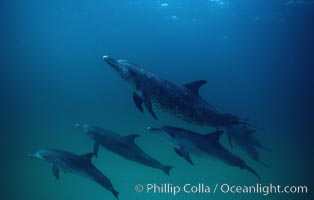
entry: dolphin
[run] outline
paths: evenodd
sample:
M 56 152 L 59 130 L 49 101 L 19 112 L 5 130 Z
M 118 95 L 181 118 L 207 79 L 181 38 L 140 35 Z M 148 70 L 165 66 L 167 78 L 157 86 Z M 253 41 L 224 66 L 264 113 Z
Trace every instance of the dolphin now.
M 254 160 L 267 167 L 267 165 L 260 160 L 260 157 L 257 148 L 268 150 L 270 150 L 270 149 L 264 146 L 254 134 L 257 130 L 251 129 L 241 124 L 239 125 L 231 126 L 225 127 L 225 128 L 228 138 L 230 146 L 233 147 L 233 142 L 240 148 L 244 151 Z
M 99 145 L 106 149 L 112 152 L 121 156 L 126 159 L 142 164 L 149 167 L 156 168 L 161 170 L 168 175 L 170 174 L 170 170 L 174 167 L 164 165 L 143 151 L 135 142 L 135 139 L 140 135 L 133 134 L 126 136 L 122 136 L 109 130 L 106 130 L 95 126 L 84 124 L 76 124 L 77 128 L 78 127 L 84 132 L 93 140 L 95 141 L 94 146 L 94 152 L 96 156 L 98 153 Z
M 156 119 L 158 119 L 153 109 L 154 106 L 183 120 L 196 125 L 205 125 L 217 127 L 221 127 L 239 124 L 243 124 L 252 125 L 247 122 L 238 118 L 237 116 L 226 113 L 220 113 L 212 106 L 207 103 L 199 94 L 199 88 L 208 82 L 205 80 L 200 80 L 182 85 L 178 85 L 163 78 L 142 68 L 136 64 L 125 60 L 116 60 L 106 55 L 102 57 L 131 87 L 133 91 L 133 99 L 137 108 L 143 113 L 143 104 L 144 104 L 149 113 Z
M 136 64 L 125 60 L 116 60 L 106 55 L 102 58 L 126 81 L 133 91 L 133 99 L 136 106 L 143 113 L 143 104 L 151 115 L 156 119 L 158 119 L 153 109 L 154 106 L 187 122 L 196 125 L 204 125 L 224 128 L 228 133 L 234 126 L 241 125 L 248 130 L 248 127 L 264 131 L 262 129 L 250 123 L 246 120 L 240 118 L 232 114 L 224 113 L 219 113 L 216 108 L 215 108 L 204 100 L 199 94 L 199 88 L 208 82 L 205 80 L 201 80 L 181 85 L 176 84 L 142 68 Z M 253 142 L 253 139 L 248 139 L 247 142 Z M 239 134 L 245 135 L 246 131 Z M 252 154 L 252 152 L 246 151 L 246 153 Z M 254 144 L 247 144 L 248 146 L 252 146 Z
M 34 158 L 40 159 L 46 161 L 50 163 L 52 167 L 52 172 L 55 177 L 59 180 L 59 171 L 74 173 L 85 176 L 91 179 L 112 193 L 117 200 L 118 198 L 118 192 L 114 188 L 110 180 L 100 171 L 92 164 L 91 160 L 95 153 L 89 153 L 82 155 L 76 155 L 72 153 L 66 151 L 55 149 L 44 149 L 40 150 L 33 154 L 29 154 L 28 156 Z
M 189 153 L 192 153 L 200 155 L 207 155 L 211 157 L 215 158 L 229 165 L 239 167 L 250 172 L 260 179 L 261 179 L 257 172 L 247 165 L 244 160 L 232 153 L 220 144 L 219 139 L 223 132 L 222 130 L 217 129 L 215 132 L 204 135 L 185 129 L 175 127 L 171 126 L 164 126 L 160 128 L 154 128 L 150 127 L 146 128 L 153 133 L 156 133 L 175 145 L 174 150 L 179 156 L 185 158 L 190 164 L 194 165 Z

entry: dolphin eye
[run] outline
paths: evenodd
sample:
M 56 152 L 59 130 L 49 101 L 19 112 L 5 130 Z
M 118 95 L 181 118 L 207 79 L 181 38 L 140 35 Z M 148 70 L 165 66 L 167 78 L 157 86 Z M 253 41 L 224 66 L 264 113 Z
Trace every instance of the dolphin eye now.
M 169 135 L 173 138 L 175 138 L 175 135 L 173 133 L 169 133 Z
M 47 159 L 49 157 L 46 155 L 41 156 L 45 159 Z
M 135 74 L 135 72 L 131 69 L 128 71 L 130 75 L 134 76 Z

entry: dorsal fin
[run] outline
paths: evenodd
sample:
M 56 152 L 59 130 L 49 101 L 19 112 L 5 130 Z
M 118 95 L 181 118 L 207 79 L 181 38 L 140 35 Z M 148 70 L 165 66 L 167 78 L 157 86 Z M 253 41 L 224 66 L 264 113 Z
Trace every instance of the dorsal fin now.
M 207 83 L 207 81 L 205 80 L 197 80 L 199 81 L 195 81 L 190 83 L 184 84 L 184 86 L 193 92 L 198 95 L 199 93 L 199 88 L 203 85 Z
M 86 153 L 88 154 L 84 154 L 80 156 L 81 160 L 89 162 L 91 162 L 92 157 L 95 156 L 95 153 Z
M 136 138 L 140 135 L 136 134 L 130 134 L 132 135 L 125 136 L 126 140 L 130 141 L 128 142 L 133 142 L 134 143 L 135 142 L 135 138 Z
M 214 140 L 219 141 L 220 138 L 224 131 L 223 131 L 219 129 L 217 129 L 217 130 L 211 133 L 206 134 L 205 137 L 208 137 Z

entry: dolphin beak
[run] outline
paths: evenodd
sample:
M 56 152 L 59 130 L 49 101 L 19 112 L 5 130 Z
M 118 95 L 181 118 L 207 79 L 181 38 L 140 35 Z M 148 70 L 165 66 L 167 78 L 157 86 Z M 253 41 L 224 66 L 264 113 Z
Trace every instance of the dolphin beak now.
M 111 58 L 107 55 L 104 55 L 103 58 L 104 62 L 105 61 L 117 71 L 120 71 L 120 64 L 115 60 Z
M 147 126 L 147 130 L 154 133 L 155 132 L 159 130 L 158 128 L 154 128 L 149 126 L 148 128 Z
M 28 154 L 27 156 L 30 158 L 37 158 L 42 159 L 42 158 L 39 154 L 35 153 L 33 154 Z
M 89 128 L 89 125 L 82 123 L 84 124 L 77 123 L 75 124 L 76 128 L 78 128 L 82 131 L 88 133 L 89 131 L 88 132 Z

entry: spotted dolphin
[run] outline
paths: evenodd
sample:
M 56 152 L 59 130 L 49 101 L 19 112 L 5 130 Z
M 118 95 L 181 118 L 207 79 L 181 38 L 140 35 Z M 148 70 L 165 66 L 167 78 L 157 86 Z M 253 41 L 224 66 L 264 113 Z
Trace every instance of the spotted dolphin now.
M 89 136 L 89 137 L 95 141 L 94 146 L 94 152 L 96 156 L 98 153 L 99 145 L 106 149 L 123 157 L 126 159 L 139 163 L 149 167 L 156 168 L 161 170 L 168 175 L 170 174 L 170 170 L 174 167 L 164 165 L 143 151 L 135 142 L 135 139 L 140 135 L 134 134 L 126 136 L 122 136 L 109 130 L 103 129 L 95 126 L 84 124 L 76 124 L 77 128 L 78 127 Z
M 158 119 L 153 109 L 154 106 L 183 120 L 196 125 L 205 125 L 217 127 L 221 127 L 239 124 L 249 124 L 249 123 L 240 119 L 235 115 L 224 113 L 220 113 L 212 106 L 203 99 L 199 94 L 199 88 L 208 82 L 204 80 L 200 80 L 182 85 L 178 85 L 163 78 L 142 68 L 136 64 L 125 60 L 116 60 L 106 55 L 102 57 L 131 87 L 133 91 L 133 97 L 136 107 L 143 113 L 143 104 L 144 104 L 149 113 L 156 119 Z
M 118 192 L 114 188 L 110 180 L 100 171 L 92 164 L 91 159 L 94 155 L 94 153 L 89 153 L 82 155 L 76 155 L 72 153 L 66 151 L 55 149 L 44 149 L 40 150 L 33 154 L 29 154 L 29 157 L 35 158 L 39 159 L 44 160 L 50 163 L 52 167 L 52 172 L 55 177 L 59 180 L 59 171 L 61 170 L 67 172 L 78 174 L 89 178 L 96 182 L 104 188 L 108 190 L 113 194 L 116 199 L 118 199 Z
M 207 155 L 211 157 L 219 160 L 229 165 L 239 167 L 250 172 L 260 179 L 260 177 L 257 172 L 247 165 L 244 160 L 232 153 L 220 144 L 219 139 L 223 132 L 222 130 L 217 129 L 215 132 L 204 135 L 185 129 L 175 127 L 171 126 L 164 126 L 160 128 L 154 128 L 150 127 L 146 128 L 153 133 L 160 135 L 171 143 L 175 145 L 174 150 L 178 155 L 186 159 L 186 161 L 193 165 L 194 165 L 189 153 L 194 153 L 200 155 Z

